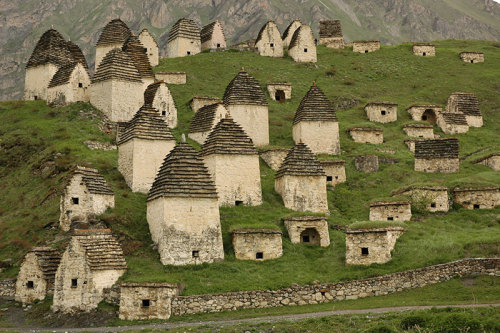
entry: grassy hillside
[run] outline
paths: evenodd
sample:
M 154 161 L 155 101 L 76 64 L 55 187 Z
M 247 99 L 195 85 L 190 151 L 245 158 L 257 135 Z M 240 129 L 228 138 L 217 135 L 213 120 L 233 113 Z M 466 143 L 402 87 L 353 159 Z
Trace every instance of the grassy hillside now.
M 259 80 L 263 88 L 269 81 L 290 81 L 293 86 L 293 99 L 283 105 L 269 100 L 271 146 L 293 146 L 291 132 L 293 115 L 301 99 L 314 81 L 334 103 L 344 99 L 359 99 L 359 106 L 337 113 L 340 122 L 342 158 L 346 160 L 347 183 L 328 191 L 331 225 L 345 225 L 368 219 L 369 201 L 388 197 L 394 190 L 417 183 L 451 186 L 464 183 L 500 184 L 500 173 L 469 163 L 481 155 L 500 150 L 500 116 L 500 49 L 495 43 L 474 41 L 437 41 L 437 58 L 413 57 L 410 44 L 386 47 L 372 54 L 354 54 L 350 49 L 338 50 L 318 48 L 318 64 L 296 64 L 290 58 L 272 59 L 245 52 L 203 53 L 189 58 L 163 59 L 155 71 L 187 71 L 189 84 L 170 87 L 178 108 L 180 126 L 174 132 L 177 137 L 187 132 L 193 115 L 187 103 L 195 95 L 222 96 L 226 85 L 242 67 Z M 264 204 L 258 207 L 221 208 L 221 217 L 226 261 L 214 264 L 186 267 L 163 267 L 150 239 L 146 218 L 146 195 L 131 193 L 116 168 L 117 152 L 90 151 L 82 142 L 86 140 L 113 141 L 113 135 L 99 131 L 99 113 L 89 105 L 79 104 L 57 109 L 46 107 L 43 101 L 31 102 L 0 102 L 0 260 L 10 259 L 18 265 L 24 253 L 33 245 L 55 242 L 54 246 L 62 247 L 67 240 L 57 229 L 44 229 L 45 224 L 58 221 L 58 206 L 63 177 L 71 164 L 80 163 L 98 168 L 116 193 L 116 208 L 104 214 L 103 218 L 118 235 L 124 247 L 130 269 L 123 279 L 129 281 L 166 281 L 184 284 L 186 294 L 284 287 L 294 283 L 328 282 L 365 277 L 445 262 L 465 257 L 498 255 L 500 247 L 500 207 L 494 210 L 467 211 L 454 206 L 448 214 L 429 214 L 416 211 L 411 222 L 407 222 L 407 232 L 398 240 L 391 263 L 366 267 L 345 267 L 344 262 L 345 245 L 343 232 L 330 230 L 332 244 L 328 249 L 292 244 L 284 237 L 284 257 L 264 262 L 237 261 L 234 256 L 229 231 L 234 226 L 257 226 L 274 225 L 285 231 L 280 219 L 293 213 L 284 207 L 280 196 L 274 192 L 274 173 L 261 159 L 261 170 Z M 411 121 L 405 109 L 413 103 L 444 104 L 453 91 L 473 92 L 478 96 L 485 121 L 484 128 L 472 128 L 468 133 L 459 135 L 461 163 L 460 172 L 452 175 L 418 173 L 413 170 L 413 157 L 402 140 L 406 139 L 401 126 Z M 345 131 L 349 127 L 368 124 L 363 108 L 364 102 L 374 100 L 385 100 L 398 102 L 398 122 L 383 125 L 385 143 L 378 146 L 354 143 Z M 364 175 L 353 168 L 353 156 L 369 153 L 398 160 L 395 164 L 381 164 L 380 172 Z M 486 63 L 472 65 L 461 62 L 457 54 L 465 49 L 483 51 L 486 57 Z M 14 266 L 1 272 L 3 277 L 15 275 L 18 267 Z M 435 132 L 444 137 L 440 129 L 435 126 Z

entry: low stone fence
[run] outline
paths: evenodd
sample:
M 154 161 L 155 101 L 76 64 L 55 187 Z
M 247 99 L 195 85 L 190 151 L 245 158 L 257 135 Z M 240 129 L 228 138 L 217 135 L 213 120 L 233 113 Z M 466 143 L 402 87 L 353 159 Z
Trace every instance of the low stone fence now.
M 409 289 L 417 288 L 432 284 L 449 280 L 456 277 L 472 275 L 493 275 L 500 276 L 500 258 L 479 259 L 465 259 L 449 263 L 432 266 L 365 279 L 335 283 L 293 287 L 274 291 L 262 290 L 188 296 L 177 296 L 172 299 L 172 315 L 178 315 L 227 311 L 242 309 L 275 307 L 324 303 L 343 300 L 356 299 L 371 296 L 384 295 Z
M 4 280 L 0 281 L 0 297 L 9 298 L 14 298 L 15 294 L 16 283 L 16 279 L 7 279 L 9 280 Z

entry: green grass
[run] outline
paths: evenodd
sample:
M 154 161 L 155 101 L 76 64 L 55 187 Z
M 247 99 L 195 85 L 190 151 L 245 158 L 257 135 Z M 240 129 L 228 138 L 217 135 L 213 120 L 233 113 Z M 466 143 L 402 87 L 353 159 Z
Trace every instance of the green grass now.
M 407 226 L 405 223 L 396 221 L 358 221 L 360 222 L 355 222 L 349 225 L 350 230 L 351 229 L 369 229 L 382 228 L 397 227 L 401 227 L 405 228 Z
M 15 266 L 0 273 L 1 278 L 15 276 L 23 256 L 33 245 L 50 244 L 63 249 L 66 240 L 59 231 L 43 228 L 49 223 L 58 221 L 62 179 L 71 165 L 78 163 L 98 168 L 116 193 L 116 207 L 102 216 L 118 236 L 124 247 L 129 267 L 123 281 L 167 281 L 184 285 L 184 295 L 192 294 L 287 287 L 293 283 L 332 282 L 362 278 L 446 262 L 466 257 L 485 257 L 498 255 L 500 244 L 500 209 L 469 211 L 455 207 L 447 214 L 416 214 L 397 243 L 391 260 L 388 264 L 365 267 L 345 266 L 345 236 L 341 231 L 330 229 L 331 246 L 327 248 L 291 244 L 281 221 L 283 217 L 297 214 L 285 208 L 279 195 L 274 192 L 274 172 L 261 161 L 261 177 L 264 203 L 260 206 L 225 208 L 220 209 L 225 255 L 225 261 L 219 263 L 180 267 L 161 266 L 157 252 L 153 249 L 146 220 L 146 195 L 130 192 L 116 168 L 117 152 L 90 151 L 82 142 L 86 140 L 113 141 L 113 137 L 98 130 L 98 120 L 91 120 L 85 115 L 94 109 L 84 103 L 52 110 L 41 102 L 1 102 L 0 110 L 0 260 L 12 259 Z M 328 192 L 331 225 L 346 225 L 367 219 L 370 201 L 389 196 L 395 190 L 417 183 L 451 186 L 463 183 L 500 184 L 500 174 L 484 166 L 471 164 L 477 155 L 466 158 L 457 174 L 424 174 L 413 171 L 413 157 L 404 144 L 403 124 L 411 122 L 405 107 L 415 103 L 444 104 L 453 91 L 473 92 L 478 96 L 485 121 L 484 128 L 473 128 L 466 134 L 458 135 L 461 157 L 483 148 L 493 152 L 499 149 L 500 118 L 498 114 L 500 102 L 500 49 L 490 42 L 468 41 L 436 41 L 438 57 L 424 58 L 412 56 L 410 44 L 388 47 L 369 54 L 355 54 L 350 49 L 334 50 L 318 47 L 318 64 L 296 64 L 289 58 L 271 59 L 244 52 L 205 53 L 191 57 L 163 60 L 155 71 L 187 71 L 187 85 L 170 86 L 178 108 L 179 126 L 173 133 L 179 138 L 181 133 L 187 133 L 193 114 L 187 103 L 195 95 L 222 96 L 226 86 L 242 66 L 263 85 L 271 81 L 290 81 L 293 86 L 293 99 L 283 105 L 269 100 L 271 146 L 293 146 L 291 131 L 294 111 L 314 80 L 332 101 L 342 97 L 360 99 L 360 104 L 352 109 L 336 112 L 340 121 L 342 158 L 346 160 L 347 182 Z M 229 231 L 235 227 L 274 227 L 283 230 L 284 256 L 278 259 L 261 263 L 235 260 Z M 382 145 L 357 144 L 349 138 L 346 129 L 368 123 L 362 107 L 370 100 L 387 100 L 399 103 L 398 122 L 383 125 L 385 141 Z M 390 165 L 381 164 L 379 173 L 365 174 L 355 171 L 352 157 L 361 154 L 375 154 L 399 159 L 399 163 Z M 486 63 L 472 65 L 461 62 L 457 54 L 464 49 L 484 51 Z M 332 66 L 336 69 L 333 77 L 325 74 Z M 446 137 L 436 126 L 435 132 Z M 380 150 L 396 152 L 391 154 Z

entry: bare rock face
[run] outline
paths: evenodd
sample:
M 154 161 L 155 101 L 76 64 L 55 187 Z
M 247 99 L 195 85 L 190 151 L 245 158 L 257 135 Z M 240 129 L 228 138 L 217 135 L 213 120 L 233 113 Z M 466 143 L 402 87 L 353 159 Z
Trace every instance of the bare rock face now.
M 378 156 L 374 155 L 364 155 L 362 156 L 356 156 L 355 159 L 355 167 L 358 171 L 363 172 L 377 172 L 379 167 L 379 165 Z

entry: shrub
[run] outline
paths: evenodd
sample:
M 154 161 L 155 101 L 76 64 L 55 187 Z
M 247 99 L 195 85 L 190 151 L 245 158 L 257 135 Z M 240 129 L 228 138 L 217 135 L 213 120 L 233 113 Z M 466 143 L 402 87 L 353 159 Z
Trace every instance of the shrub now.
M 413 329 L 417 327 L 422 328 L 426 327 L 427 323 L 427 319 L 421 315 L 410 315 L 404 318 L 403 318 L 401 322 L 400 323 L 400 327 L 405 330 L 408 330 Z
M 391 333 L 395 332 L 395 330 L 388 326 L 383 324 L 371 328 L 364 332 L 371 333 Z
M 481 325 L 479 321 L 467 313 L 452 313 L 441 316 L 436 316 L 433 321 L 432 325 L 436 333 L 461 333 L 465 332 L 469 333 L 482 332 Z
M 336 73 L 336 69 L 332 66 L 326 71 L 326 75 L 329 77 L 334 77 Z

